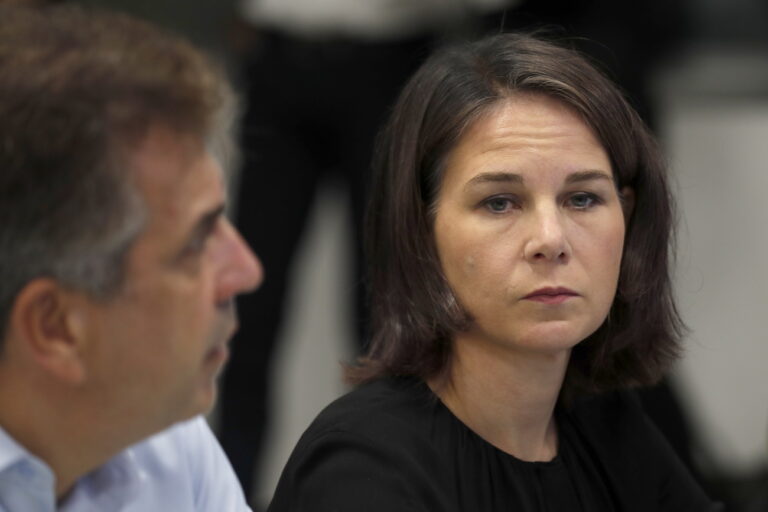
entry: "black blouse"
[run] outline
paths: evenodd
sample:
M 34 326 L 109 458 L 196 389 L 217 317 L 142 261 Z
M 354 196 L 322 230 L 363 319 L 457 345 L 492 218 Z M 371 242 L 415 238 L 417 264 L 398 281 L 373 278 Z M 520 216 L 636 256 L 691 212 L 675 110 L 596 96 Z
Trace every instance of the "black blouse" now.
M 386 378 L 367 384 L 329 405 L 304 433 L 285 468 L 268 511 L 361 512 L 421 511 L 470 512 L 570 512 L 633 511 L 704 512 L 720 510 L 707 499 L 631 395 L 618 393 L 582 401 L 566 411 L 561 408 L 555 413 L 559 437 L 558 455 L 550 462 L 524 462 L 500 450 L 478 436 L 453 415 L 421 380 L 409 378 Z

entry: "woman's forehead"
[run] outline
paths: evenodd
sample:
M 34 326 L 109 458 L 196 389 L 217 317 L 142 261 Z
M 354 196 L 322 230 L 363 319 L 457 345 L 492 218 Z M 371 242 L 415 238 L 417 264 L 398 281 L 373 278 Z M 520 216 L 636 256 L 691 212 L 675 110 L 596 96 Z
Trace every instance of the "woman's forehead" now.
M 504 173 L 521 174 L 540 165 L 546 168 L 553 166 L 571 172 L 597 170 L 612 174 L 609 159 L 602 145 L 589 127 L 574 110 L 563 103 L 544 95 L 525 95 L 501 102 L 466 130 L 455 146 L 447 155 L 443 181 L 457 179 L 467 181 L 480 173 Z

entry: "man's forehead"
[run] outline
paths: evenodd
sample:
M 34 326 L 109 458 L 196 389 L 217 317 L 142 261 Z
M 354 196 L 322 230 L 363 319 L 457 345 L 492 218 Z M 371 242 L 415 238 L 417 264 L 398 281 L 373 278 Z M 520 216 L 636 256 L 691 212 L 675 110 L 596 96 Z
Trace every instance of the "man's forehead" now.
M 156 125 L 147 130 L 146 134 L 129 155 L 133 178 L 137 187 L 150 209 L 150 214 L 173 215 L 186 211 L 207 210 L 225 201 L 226 193 L 221 166 L 215 161 L 201 138 L 190 134 L 180 133 L 162 125 Z
M 201 165 L 215 166 L 218 181 L 222 180 L 224 176 L 221 167 L 214 159 L 207 147 L 204 139 L 198 135 L 178 131 L 161 124 L 156 124 L 149 127 L 127 153 L 130 165 L 139 181 L 150 178 L 152 182 L 157 180 L 171 183 L 186 179 Z

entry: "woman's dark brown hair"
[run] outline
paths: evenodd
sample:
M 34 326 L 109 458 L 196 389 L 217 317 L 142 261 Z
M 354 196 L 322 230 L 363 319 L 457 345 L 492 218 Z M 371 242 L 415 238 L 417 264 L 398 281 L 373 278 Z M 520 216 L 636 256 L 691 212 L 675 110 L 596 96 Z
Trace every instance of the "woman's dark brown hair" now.
M 372 323 L 371 349 L 356 367 L 348 368 L 348 379 L 359 382 L 385 375 L 414 375 L 425 379 L 438 375 L 448 365 L 453 334 L 464 328 L 470 320 L 457 301 L 441 271 L 433 234 L 433 209 L 442 179 L 445 159 L 470 124 L 519 92 L 548 95 L 571 107 L 591 127 L 609 156 L 617 187 L 633 187 L 636 203 L 628 221 L 617 295 L 602 327 L 574 348 L 563 391 L 568 392 L 600 391 L 655 382 L 677 354 L 683 326 L 673 300 L 669 272 L 669 253 L 673 229 L 673 208 L 667 182 L 665 163 L 648 129 L 617 88 L 579 53 L 527 34 L 504 34 L 440 50 L 426 61 L 405 87 L 379 140 L 374 163 L 374 179 L 367 222 L 367 242 Z

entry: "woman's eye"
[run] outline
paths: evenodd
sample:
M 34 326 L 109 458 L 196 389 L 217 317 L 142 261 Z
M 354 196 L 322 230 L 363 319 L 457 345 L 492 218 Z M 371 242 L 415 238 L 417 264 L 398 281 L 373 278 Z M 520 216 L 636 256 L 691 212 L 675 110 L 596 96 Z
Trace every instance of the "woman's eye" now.
M 576 209 L 581 210 L 585 210 L 590 208 L 600 203 L 599 197 L 593 194 L 589 193 L 577 193 L 570 196 L 568 200 L 570 206 Z
M 503 213 L 508 211 L 514 207 L 514 203 L 511 199 L 503 197 L 494 197 L 496 198 L 491 198 L 485 201 L 485 206 L 490 212 L 495 213 Z

